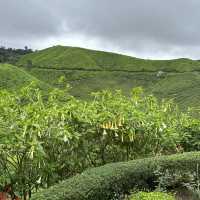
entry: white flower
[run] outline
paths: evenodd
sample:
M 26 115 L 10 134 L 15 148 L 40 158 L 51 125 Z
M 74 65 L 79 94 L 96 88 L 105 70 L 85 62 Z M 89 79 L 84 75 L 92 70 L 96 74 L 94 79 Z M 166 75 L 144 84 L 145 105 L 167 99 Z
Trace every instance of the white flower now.
M 167 127 L 168 126 L 164 123 L 162 123 L 163 128 L 166 129 Z
M 67 136 L 65 135 L 63 139 L 65 143 L 66 142 L 68 141 L 68 140 Z
M 161 128 L 159 128 L 159 131 L 162 132 L 164 130 Z
M 105 129 L 104 128 L 103 135 L 107 135 L 107 133 Z
M 41 182 L 41 177 L 39 177 L 40 178 L 36 181 L 39 185 Z

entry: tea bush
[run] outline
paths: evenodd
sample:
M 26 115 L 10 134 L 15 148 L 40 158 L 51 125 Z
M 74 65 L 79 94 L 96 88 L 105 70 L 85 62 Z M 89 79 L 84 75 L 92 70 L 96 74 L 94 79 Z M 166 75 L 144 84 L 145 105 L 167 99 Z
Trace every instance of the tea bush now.
M 165 193 L 159 192 L 149 192 L 151 193 L 144 192 L 140 192 L 136 194 L 131 197 L 130 196 L 130 200 L 175 200 L 175 198 L 171 195 Z
M 158 167 L 164 170 L 169 169 L 178 169 L 183 172 L 193 172 L 198 164 L 200 164 L 200 155 L 199 151 L 194 153 L 187 153 L 168 156 L 164 156 L 137 160 L 126 162 L 114 163 L 105 165 L 105 166 L 94 168 L 87 170 L 81 174 L 73 177 L 45 190 L 43 190 L 33 195 L 32 200 L 74 200 L 109 200 L 114 198 L 115 196 L 126 193 L 136 186 L 142 188 L 147 187 L 145 188 L 152 187 L 155 182 L 155 176 L 154 172 Z

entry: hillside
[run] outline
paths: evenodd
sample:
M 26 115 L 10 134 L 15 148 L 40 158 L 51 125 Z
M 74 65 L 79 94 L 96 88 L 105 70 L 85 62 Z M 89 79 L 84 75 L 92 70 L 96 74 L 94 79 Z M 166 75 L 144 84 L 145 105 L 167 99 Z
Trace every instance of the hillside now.
M 0 64 L 0 89 L 16 90 L 24 86 L 33 82 L 37 83 L 40 87 L 42 89 L 48 89 L 49 86 L 36 78 L 25 71 L 24 70 L 12 65 L 8 64 Z
M 43 68 L 62 70 L 72 69 L 92 70 L 109 70 L 141 72 L 146 71 L 150 72 L 154 72 L 160 70 L 168 72 L 172 72 L 177 71 L 177 72 L 196 71 L 200 71 L 200 62 L 188 59 L 161 60 L 150 60 L 140 59 L 128 56 L 108 52 L 98 51 L 80 48 L 75 47 L 55 46 L 43 50 L 28 54 L 24 56 L 19 60 L 18 65 L 23 66 L 33 66 Z
M 141 86 L 145 88 L 147 92 L 156 94 L 156 96 L 163 98 L 174 98 L 183 106 L 197 106 L 200 99 L 200 62 L 188 59 L 160 60 L 146 60 L 118 54 L 106 52 L 90 50 L 81 48 L 58 46 L 57 46 L 28 54 L 22 57 L 17 64 L 25 69 L 40 80 L 45 82 L 53 86 L 58 86 L 58 80 L 60 76 L 65 76 L 66 82 L 70 83 L 73 88 L 72 93 L 76 96 L 87 97 L 90 92 L 106 88 L 107 89 L 122 89 L 126 94 L 134 87 Z

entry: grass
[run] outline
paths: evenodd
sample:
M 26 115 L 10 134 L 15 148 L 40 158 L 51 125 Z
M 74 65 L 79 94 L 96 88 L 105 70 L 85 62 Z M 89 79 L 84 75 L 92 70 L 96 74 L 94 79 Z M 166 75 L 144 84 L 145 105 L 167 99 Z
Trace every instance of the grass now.
M 25 71 L 24 70 L 12 65 L 8 64 L 0 64 L 0 89 L 16 90 L 21 88 L 26 85 L 30 84 L 31 82 L 35 82 L 40 88 L 46 90 L 49 88 L 48 84 L 44 83 L 36 78 Z
M 141 72 L 142 71 L 157 72 L 158 70 L 169 71 L 185 72 L 189 71 L 200 70 L 200 62 L 187 59 L 163 60 L 164 61 L 154 60 L 146 60 L 118 54 L 107 52 L 90 50 L 81 48 L 71 47 L 58 46 L 54 46 L 34 53 L 28 54 L 24 56 L 19 60 L 18 65 L 25 66 L 27 65 L 28 61 L 32 60 L 32 65 L 38 67 L 44 68 L 65 69 L 71 69 L 96 70 L 111 70 L 137 71 Z
M 70 83 L 73 89 L 72 94 L 78 97 L 87 98 L 90 93 L 101 89 L 122 89 L 126 95 L 134 87 L 141 86 L 145 88 L 148 93 L 154 93 L 157 97 L 164 98 L 174 98 L 182 107 L 195 106 L 199 106 L 200 94 L 200 62 L 198 61 L 187 59 L 161 60 L 146 60 L 118 54 L 100 51 L 97 51 L 73 47 L 56 46 L 22 56 L 17 65 L 25 68 L 32 75 L 44 82 L 54 87 L 62 87 L 58 83 L 59 76 L 65 76 L 66 83 Z

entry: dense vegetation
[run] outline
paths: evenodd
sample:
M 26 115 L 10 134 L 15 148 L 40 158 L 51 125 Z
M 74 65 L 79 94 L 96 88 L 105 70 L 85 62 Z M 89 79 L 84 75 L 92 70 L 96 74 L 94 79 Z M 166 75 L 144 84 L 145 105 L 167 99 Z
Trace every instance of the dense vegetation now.
M 131 189 L 135 188 L 140 189 L 150 189 L 156 182 L 156 177 L 154 173 L 158 168 L 163 170 L 167 169 L 172 172 L 178 169 L 180 173 L 184 174 L 186 172 L 194 172 L 198 164 L 200 164 L 200 152 L 196 153 L 191 153 L 179 154 L 171 156 L 166 156 L 143 159 L 121 163 L 116 163 L 108 164 L 102 167 L 90 169 L 79 175 L 73 177 L 54 186 L 50 188 L 37 193 L 33 196 L 32 200 L 47 200 L 86 200 L 105 200 L 120 199 L 120 194 L 127 193 Z M 143 200 L 149 200 L 149 199 L 156 200 L 158 199 L 151 198 L 153 194 L 149 196 L 149 198 Z M 177 186 L 175 182 L 173 186 Z M 157 200 L 162 200 L 161 198 Z M 184 180 L 185 176 L 182 180 Z
M 150 193 L 140 192 L 137 194 L 132 196 L 130 200 L 174 200 L 176 199 L 172 196 L 164 193 L 158 192 Z
M 15 92 L 10 92 L 2 90 L 0 94 L 0 108 L 1 116 L 0 121 L 1 127 L 0 131 L 1 141 L 0 149 L 1 155 L 0 167 L 1 171 L 0 183 L 11 183 L 16 190 L 27 199 L 25 196 L 31 196 L 32 191 L 35 191 L 42 187 L 48 187 L 62 180 L 81 172 L 90 167 L 95 167 L 103 165 L 107 163 L 132 160 L 137 158 L 167 154 L 178 153 L 189 150 L 191 151 L 200 149 L 196 139 L 198 138 L 199 123 L 199 119 L 194 119 L 188 114 L 181 113 L 173 102 L 169 101 L 159 101 L 151 95 L 145 96 L 140 88 L 134 89 L 128 97 L 123 95 L 120 91 L 110 92 L 106 90 L 92 94 L 93 100 L 91 101 L 79 100 L 69 95 L 68 87 L 64 90 L 55 89 L 48 94 L 39 89 L 34 84 Z
M 20 49 L 6 48 L 2 46 L 0 48 L 0 63 L 9 63 L 13 64 L 17 62 L 21 56 L 29 53 L 30 53 L 34 52 L 26 46 L 25 47 L 24 49 Z

